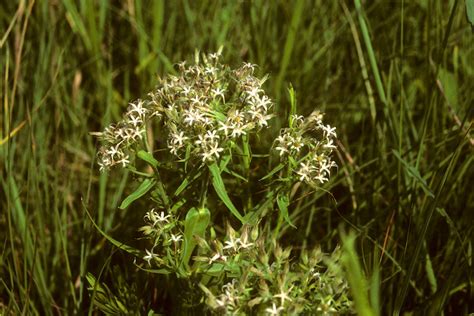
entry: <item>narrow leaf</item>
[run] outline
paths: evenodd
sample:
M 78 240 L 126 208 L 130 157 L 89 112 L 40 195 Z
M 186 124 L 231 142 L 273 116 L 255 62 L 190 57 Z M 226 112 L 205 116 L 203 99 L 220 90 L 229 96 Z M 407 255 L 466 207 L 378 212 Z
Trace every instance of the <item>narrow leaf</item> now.
M 474 31 L 474 0 L 467 0 L 465 1 L 466 7 L 466 11 L 467 17 L 472 28 Z
M 278 165 L 265 176 L 259 180 L 261 181 L 265 180 L 269 178 L 279 171 L 283 169 L 285 166 L 285 165 L 280 163 L 279 165 Z
M 174 196 L 177 196 L 185 190 L 188 186 L 190 184 L 194 181 L 201 176 L 202 172 L 200 169 L 198 172 L 194 172 L 189 175 L 186 177 L 185 178 L 180 185 L 176 190 L 174 193 Z
M 210 221 L 210 213 L 209 209 L 205 208 L 195 209 L 197 208 L 191 208 L 188 212 L 185 219 L 184 242 L 182 246 L 183 249 L 181 259 L 181 267 L 183 268 L 188 266 L 189 260 L 194 249 L 197 244 L 196 240 L 194 236 L 198 236 L 203 238 L 207 227 Z
M 208 166 L 212 176 L 212 183 L 215 190 L 219 197 L 231 212 L 235 216 L 244 224 L 244 219 L 233 204 L 228 195 L 222 178 L 220 172 L 220 170 L 216 163 L 214 163 Z
M 143 150 L 139 150 L 137 154 L 138 157 L 146 162 L 155 168 L 157 168 L 159 164 L 159 162 L 154 158 L 152 154 Z
M 289 217 L 288 209 L 289 203 L 289 198 L 288 193 L 279 193 L 277 196 L 277 203 L 278 207 L 286 222 L 293 227 L 296 228 L 296 227 L 291 221 Z
M 124 209 L 128 207 L 131 203 L 144 195 L 151 189 L 152 189 L 155 184 L 156 181 L 153 179 L 145 179 L 141 184 L 135 191 L 125 198 L 119 207 L 120 209 Z

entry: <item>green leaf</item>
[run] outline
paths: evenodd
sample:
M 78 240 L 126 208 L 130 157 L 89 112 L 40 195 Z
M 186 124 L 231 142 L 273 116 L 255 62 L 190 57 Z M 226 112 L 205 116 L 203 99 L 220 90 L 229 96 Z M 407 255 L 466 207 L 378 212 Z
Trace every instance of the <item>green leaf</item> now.
M 220 263 L 214 263 L 209 269 L 205 271 L 206 273 L 206 274 L 214 276 L 220 276 L 224 270 L 225 266 L 224 264 Z
M 340 231 L 341 240 L 343 245 L 341 261 L 345 269 L 347 279 L 351 287 L 354 298 L 355 308 L 358 314 L 361 315 L 373 316 L 377 315 L 370 303 L 369 299 L 367 281 L 355 249 L 355 242 L 356 236 L 352 232 L 347 235 L 344 231 Z
M 409 175 L 413 177 L 421 186 L 423 190 L 428 196 L 433 197 L 434 197 L 434 195 L 430 189 L 426 182 L 422 177 L 417 169 L 409 164 L 407 161 L 402 158 L 399 152 L 393 149 L 392 148 L 392 152 L 395 156 L 402 164 Z
M 228 195 L 222 178 L 220 172 L 220 170 L 216 163 L 214 163 L 208 166 L 212 176 L 212 183 L 215 190 L 219 197 L 231 212 L 235 216 L 243 223 L 245 223 L 244 219 L 233 204 Z
M 236 178 L 245 182 L 248 182 L 248 179 L 247 179 L 243 176 L 234 171 L 227 168 L 223 169 L 225 172 L 235 177 Z
M 458 84 L 455 75 L 447 70 L 443 68 L 439 68 L 439 79 L 441 83 L 443 88 L 444 94 L 449 105 L 453 107 L 456 111 L 459 107 L 458 98 Z
M 269 178 L 279 171 L 283 169 L 285 166 L 285 165 L 280 163 L 279 165 L 278 165 L 265 176 L 259 180 L 261 181 L 265 180 Z
M 468 20 L 471 25 L 474 31 L 474 0 L 467 0 L 465 1 L 466 7 L 466 12 Z
M 290 112 L 288 118 L 288 123 L 290 128 L 294 127 L 293 126 L 293 116 L 296 115 L 297 109 L 296 110 L 297 105 L 296 100 L 296 93 L 292 85 L 290 84 L 288 91 L 290 99 Z
M 196 240 L 193 236 L 198 236 L 203 238 L 207 227 L 210 221 L 210 212 L 208 208 L 203 208 L 197 209 L 193 207 L 188 212 L 185 219 L 184 228 L 184 241 L 182 247 L 182 253 L 180 267 L 183 268 L 187 268 L 188 266 L 189 260 L 195 247 L 197 244 Z
M 278 207 L 286 222 L 293 227 L 296 228 L 296 227 L 291 221 L 289 217 L 288 208 L 289 204 L 289 198 L 288 193 L 282 193 L 280 192 L 277 196 L 277 203 Z
M 152 179 L 145 179 L 135 191 L 125 198 L 119 207 L 120 209 L 124 209 L 128 207 L 132 202 L 138 199 L 144 195 L 151 189 L 152 189 L 156 182 L 156 180 Z
M 224 170 L 230 161 L 232 157 L 232 155 L 225 155 L 221 160 L 219 167 L 222 170 Z
M 139 150 L 137 154 L 138 157 L 146 162 L 155 168 L 157 168 L 159 164 L 159 162 L 154 158 L 152 154 L 143 150 Z
M 94 226 L 100 233 L 103 236 L 110 242 L 117 247 L 137 257 L 141 258 L 145 255 L 144 252 L 116 240 L 107 234 L 96 224 L 83 202 L 83 206 L 85 210 L 87 215 Z
M 186 203 L 186 199 L 182 198 L 184 199 L 182 199 L 178 201 L 171 207 L 170 212 L 172 213 L 176 213 L 178 209 Z
M 176 190 L 174 193 L 175 198 L 177 196 L 185 190 L 188 186 L 190 184 L 194 181 L 201 176 L 202 172 L 201 170 L 196 171 L 193 172 L 184 179 L 180 185 Z

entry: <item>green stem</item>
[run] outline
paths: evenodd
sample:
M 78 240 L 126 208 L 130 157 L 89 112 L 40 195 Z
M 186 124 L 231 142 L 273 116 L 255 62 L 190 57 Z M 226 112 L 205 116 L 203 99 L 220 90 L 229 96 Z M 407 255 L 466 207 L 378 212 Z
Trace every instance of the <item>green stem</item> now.
M 205 173 L 203 176 L 201 189 L 200 194 L 200 199 L 199 206 L 200 208 L 204 208 L 206 206 L 207 202 L 207 195 L 210 177 L 209 171 L 205 171 Z
M 250 169 L 251 156 L 249 146 L 249 139 L 248 135 L 244 135 L 242 139 L 243 147 L 243 158 L 244 170 L 245 176 L 247 180 L 246 189 L 246 203 L 243 205 L 246 205 L 246 209 L 248 210 L 252 209 L 252 203 L 251 196 L 252 196 L 251 192 Z M 244 211 L 244 215 L 246 213 L 245 209 Z

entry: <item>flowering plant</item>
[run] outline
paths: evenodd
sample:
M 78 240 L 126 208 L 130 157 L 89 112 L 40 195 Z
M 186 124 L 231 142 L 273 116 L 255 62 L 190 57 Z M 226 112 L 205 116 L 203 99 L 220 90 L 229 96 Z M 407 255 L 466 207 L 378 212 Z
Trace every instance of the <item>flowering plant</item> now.
M 279 240 L 285 227 L 292 225 L 295 217 L 290 208 L 299 187 L 302 183 L 316 189 L 328 181 L 332 170 L 336 165 L 331 156 L 334 147 L 335 128 L 323 123 L 323 114 L 316 110 L 308 118 L 291 113 L 287 125 L 266 149 L 258 143 L 273 116 L 273 102 L 262 89 L 266 78 L 255 77 L 255 65 L 246 63 L 235 69 L 219 63 L 219 53 L 204 55 L 196 54 L 194 64 L 188 67 L 185 62 L 178 65 L 178 75 L 170 75 L 159 80 L 158 86 L 144 99 L 131 103 L 122 121 L 96 134 L 104 142 L 98 153 L 99 168 L 104 171 L 117 165 L 127 168 L 142 181 L 138 188 L 123 201 L 121 208 L 126 208 L 137 199 L 147 198 L 150 208 L 144 215 L 145 225 L 139 229 L 150 245 L 140 256 L 143 261 L 140 267 L 148 272 L 167 275 L 172 273 L 179 279 L 188 280 L 188 291 L 200 292 L 190 305 L 198 305 L 220 314 L 243 314 L 254 312 L 276 315 L 282 313 L 326 313 L 351 311 L 351 302 L 348 296 L 348 287 L 338 268 L 339 250 L 327 256 L 318 248 L 293 251 L 289 248 L 283 249 Z

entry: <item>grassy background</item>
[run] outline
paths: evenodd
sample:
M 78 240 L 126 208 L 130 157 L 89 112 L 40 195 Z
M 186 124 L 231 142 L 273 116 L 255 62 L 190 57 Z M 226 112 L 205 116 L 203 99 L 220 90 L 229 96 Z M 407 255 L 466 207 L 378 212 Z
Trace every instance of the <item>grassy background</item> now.
M 337 228 L 341 223 L 361 235 L 356 244 L 364 271 L 369 276 L 380 269 L 382 312 L 444 312 L 460 314 L 474 311 L 472 249 L 474 214 L 473 138 L 471 130 L 474 95 L 474 37 L 467 19 L 465 1 L 301 1 L 129 1 L 113 2 L 85 0 L 25 1 L 2 1 L 0 13 L 0 84 L 1 92 L 0 173 L 0 309 L 9 314 L 68 314 L 92 309 L 84 282 L 85 272 L 108 274 L 117 285 L 138 277 L 144 280 L 135 293 L 149 305 L 160 305 L 160 300 L 152 295 L 153 282 L 134 270 L 130 257 L 115 250 L 92 227 L 84 209 L 89 210 L 102 228 L 123 240 L 135 238 L 144 210 L 117 211 L 118 202 L 130 191 L 131 178 L 119 171 L 100 175 L 94 159 L 98 143 L 89 134 L 118 119 L 130 100 L 143 96 L 154 87 L 156 75 L 174 72 L 173 63 L 192 58 L 195 48 L 209 53 L 224 45 L 224 61 L 232 65 L 247 61 L 257 64 L 259 74 L 269 73 L 268 93 L 277 103 L 278 117 L 273 123 L 275 128 L 284 123 L 289 103 L 286 90 L 290 82 L 296 90 L 300 114 L 307 114 L 317 108 L 327 112 L 326 120 L 337 129 L 340 142 L 338 156 L 339 172 L 329 187 L 337 203 L 328 194 L 316 202 L 311 237 L 329 248 L 339 241 Z

